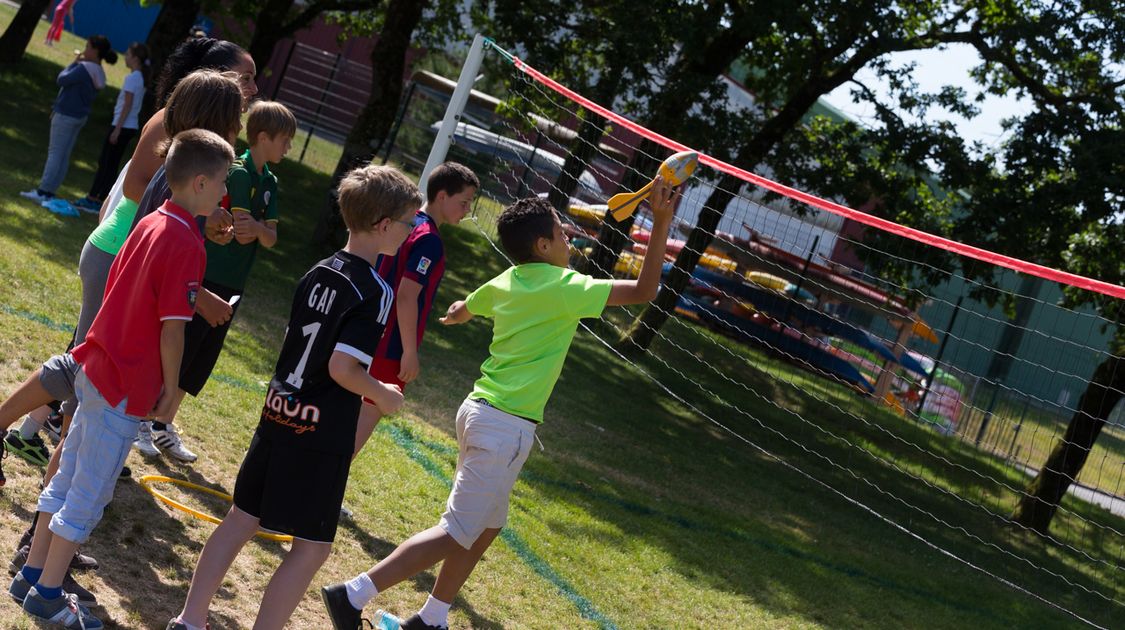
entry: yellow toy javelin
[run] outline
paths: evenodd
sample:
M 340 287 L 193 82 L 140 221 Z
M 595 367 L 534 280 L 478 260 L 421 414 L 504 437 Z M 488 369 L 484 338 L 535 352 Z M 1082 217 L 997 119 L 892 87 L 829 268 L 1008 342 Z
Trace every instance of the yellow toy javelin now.
M 684 151 L 675 154 L 666 159 L 659 167 L 658 172 L 671 186 L 679 185 L 692 175 L 698 164 L 698 154 L 693 151 Z M 620 193 L 610 198 L 607 203 L 609 212 L 616 221 L 622 221 L 635 212 L 641 201 L 648 197 L 656 180 L 652 180 L 638 191 Z

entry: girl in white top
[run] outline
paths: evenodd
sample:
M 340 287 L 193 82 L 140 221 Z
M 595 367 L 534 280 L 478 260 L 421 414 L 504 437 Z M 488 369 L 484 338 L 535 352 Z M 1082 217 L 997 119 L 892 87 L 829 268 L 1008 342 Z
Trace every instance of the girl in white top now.
M 128 49 L 125 56 L 125 63 L 132 71 L 125 79 L 115 105 L 113 121 L 104 143 L 99 157 L 98 168 L 87 196 L 74 202 L 75 206 L 86 212 L 97 213 L 114 183 L 121 159 L 130 143 L 139 131 L 139 115 L 145 93 L 149 62 L 149 51 L 145 44 L 135 41 Z

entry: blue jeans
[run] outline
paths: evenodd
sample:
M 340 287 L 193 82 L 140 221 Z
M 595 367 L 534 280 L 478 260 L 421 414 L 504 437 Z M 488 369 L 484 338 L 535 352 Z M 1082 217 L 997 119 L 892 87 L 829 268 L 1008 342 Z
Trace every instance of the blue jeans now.
M 80 131 L 87 121 L 87 117 L 76 118 L 56 112 L 52 114 L 47 158 L 38 189 L 43 192 L 54 194 L 64 180 L 69 167 L 70 157 Z
M 140 418 L 125 414 L 126 400 L 112 408 L 89 380 L 83 371 L 77 373 L 74 389 L 79 403 L 68 434 L 63 443 L 58 472 L 40 495 L 36 510 L 54 515 L 49 524 L 50 532 L 72 542 L 85 543 L 100 520 L 105 507 L 111 500 L 116 482 L 138 432 Z

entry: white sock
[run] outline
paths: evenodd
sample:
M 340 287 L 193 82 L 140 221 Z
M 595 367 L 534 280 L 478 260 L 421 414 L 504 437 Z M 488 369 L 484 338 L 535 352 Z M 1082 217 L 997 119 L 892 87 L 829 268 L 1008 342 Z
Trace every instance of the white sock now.
M 43 423 L 36 420 L 29 415 L 26 415 L 18 430 L 19 434 L 25 439 L 28 439 L 34 436 L 42 429 Z
M 349 602 L 352 606 L 358 610 L 362 610 L 366 604 L 378 595 L 378 590 L 370 578 L 366 573 L 361 573 L 354 578 L 345 582 L 346 591 Z
M 186 630 L 205 630 L 205 628 L 203 627 L 194 626 L 190 624 L 183 620 L 182 616 L 176 619 L 185 626 Z
M 424 605 L 418 614 L 423 621 L 429 626 L 448 627 L 448 614 L 451 604 L 438 600 L 431 595 L 427 599 Z

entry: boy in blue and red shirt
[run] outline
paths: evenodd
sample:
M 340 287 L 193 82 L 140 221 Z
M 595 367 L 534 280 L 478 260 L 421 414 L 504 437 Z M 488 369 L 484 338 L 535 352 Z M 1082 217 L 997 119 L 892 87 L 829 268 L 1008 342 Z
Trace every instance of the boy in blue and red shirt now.
M 104 625 L 60 586 L 77 546 L 86 541 L 99 522 L 143 417 L 167 413 L 177 389 L 186 323 L 192 319 L 206 261 L 203 239 L 194 217 L 212 211 L 226 192 L 225 179 L 235 154 L 226 140 L 211 132 L 193 128 L 174 137 L 164 166 L 174 195 L 157 212 L 143 219 L 126 241 L 109 271 L 104 301 L 84 341 L 71 354 L 82 367 L 74 382 L 78 405 L 60 457 L 59 470 L 39 497 L 37 509 L 40 514 L 28 559 L 9 587 L 9 595 L 23 602 L 23 609 L 31 616 L 70 628 L 99 629 Z
M 438 228 L 444 224 L 456 225 L 470 211 L 474 196 L 480 186 L 478 178 L 467 166 L 454 162 L 445 162 L 431 171 L 426 190 L 427 204 L 413 216 L 413 230 L 394 256 L 381 256 L 377 265 L 378 273 L 394 290 L 395 304 L 370 366 L 370 374 L 382 382 L 398 385 L 402 389 L 419 375 L 420 369 L 418 354 L 427 320 L 445 268 L 444 248 Z M 359 418 L 354 455 L 358 454 L 382 416 L 377 407 L 365 399 Z

